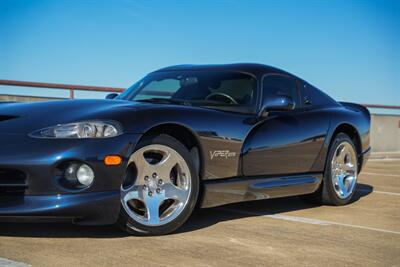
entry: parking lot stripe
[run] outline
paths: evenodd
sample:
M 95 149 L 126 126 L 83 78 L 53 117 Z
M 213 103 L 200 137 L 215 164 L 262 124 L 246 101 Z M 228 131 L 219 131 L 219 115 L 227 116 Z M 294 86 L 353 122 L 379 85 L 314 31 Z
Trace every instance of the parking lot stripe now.
M 313 219 L 302 217 L 291 216 L 275 214 L 266 214 L 239 210 L 222 208 L 219 208 L 219 210 L 246 215 L 257 216 L 275 219 L 304 223 L 309 224 L 326 226 L 329 225 L 336 225 L 355 228 L 374 231 L 395 234 L 400 235 L 400 232 L 396 231 L 389 230 L 358 225 L 348 224 L 336 222 L 321 220 L 317 219 Z
M 373 190 L 372 193 L 385 194 L 387 195 L 400 196 L 400 193 L 391 192 L 379 191 Z M 361 189 L 356 189 L 356 191 L 363 192 L 369 192 L 367 193 L 371 192 L 371 190 Z
M 350 227 L 362 229 L 368 230 L 381 232 L 395 234 L 400 235 L 400 232 L 396 231 L 389 230 L 377 228 L 370 227 L 357 225 L 348 224 L 335 222 L 330 222 L 331 224 L 336 225 Z
M 387 162 L 400 161 L 400 159 L 398 158 L 377 158 L 373 159 L 368 159 L 368 161 L 375 162 Z
M 325 221 L 312 219 L 302 217 L 290 216 L 275 214 L 271 215 L 262 215 L 269 218 L 291 221 L 305 223 L 309 224 L 320 225 L 330 225 L 330 223 Z
M 361 175 L 365 174 L 368 175 L 373 175 L 382 176 L 395 177 L 400 178 L 400 175 L 388 174 L 377 173 L 371 172 L 361 172 Z
M 25 263 L 13 261 L 8 259 L 2 258 L 0 258 L 0 266 L 5 267 L 27 267 L 32 265 L 30 265 Z

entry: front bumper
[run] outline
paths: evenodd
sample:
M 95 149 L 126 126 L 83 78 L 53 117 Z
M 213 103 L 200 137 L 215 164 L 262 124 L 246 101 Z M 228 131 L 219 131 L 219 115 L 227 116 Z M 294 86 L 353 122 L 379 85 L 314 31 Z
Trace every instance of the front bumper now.
M 29 216 L 33 218 L 59 218 L 72 219 L 75 223 L 106 224 L 114 223 L 119 213 L 119 190 L 125 174 L 126 166 L 129 157 L 132 153 L 140 136 L 136 134 L 125 134 L 116 137 L 103 139 L 39 139 L 31 138 L 25 135 L 9 134 L 0 134 L 0 216 L 0 220 L 11 217 L 22 218 Z M 90 187 L 83 189 L 67 189 L 60 184 L 56 175 L 57 166 L 68 161 L 80 161 L 89 165 L 94 170 L 95 176 L 94 182 Z M 14 194 L 1 189 L 13 182 L 2 170 L 16 170 L 25 176 L 25 187 L 22 193 Z M 122 157 L 122 163 L 117 166 L 106 166 L 103 162 L 106 155 L 118 155 Z
M 12 197 L 0 197 L 0 221 L 34 221 L 38 220 L 43 221 L 67 221 L 79 224 L 90 224 L 103 225 L 115 223 L 118 217 L 119 211 L 120 191 L 108 191 L 106 192 L 98 192 L 75 194 L 41 195 L 36 196 Z

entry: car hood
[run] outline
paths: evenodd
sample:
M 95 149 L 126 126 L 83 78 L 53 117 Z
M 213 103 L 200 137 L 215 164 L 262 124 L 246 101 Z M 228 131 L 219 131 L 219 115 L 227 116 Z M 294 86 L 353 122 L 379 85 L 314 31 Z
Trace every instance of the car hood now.
M 124 113 L 133 111 L 147 104 L 143 103 L 119 100 L 61 100 L 59 101 L 38 102 L 30 103 L 0 103 L 0 134 L 26 134 L 39 129 L 59 124 L 94 119 L 99 119 L 116 120 Z

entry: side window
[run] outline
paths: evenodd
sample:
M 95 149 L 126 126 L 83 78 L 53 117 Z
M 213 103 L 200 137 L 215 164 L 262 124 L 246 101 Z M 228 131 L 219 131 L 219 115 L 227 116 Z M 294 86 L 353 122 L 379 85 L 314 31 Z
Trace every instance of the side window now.
M 327 95 L 323 92 L 311 85 L 306 83 L 303 83 L 302 89 L 303 101 L 304 105 L 306 106 L 321 107 L 326 106 L 331 106 L 335 105 L 336 102 L 331 97 Z
M 264 77 L 263 82 L 263 101 L 269 98 L 276 96 L 287 96 L 293 99 L 295 103 L 295 108 L 300 107 L 299 95 L 295 80 L 289 77 L 278 75 L 269 75 Z
M 238 104 L 243 105 L 248 105 L 252 104 L 253 99 L 254 89 L 256 86 L 256 80 L 251 77 L 242 77 L 236 79 L 230 78 L 232 79 L 221 80 L 219 83 L 219 87 L 213 88 L 209 86 L 211 93 L 223 93 L 228 95 L 232 97 Z

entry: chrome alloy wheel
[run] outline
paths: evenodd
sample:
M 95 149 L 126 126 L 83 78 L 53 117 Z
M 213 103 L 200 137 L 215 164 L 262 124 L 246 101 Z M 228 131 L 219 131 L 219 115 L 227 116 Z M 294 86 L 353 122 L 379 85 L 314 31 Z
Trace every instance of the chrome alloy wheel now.
M 357 180 L 357 159 L 356 154 L 352 145 L 348 142 L 344 141 L 337 147 L 333 156 L 331 163 L 331 175 L 334 188 L 335 192 L 340 199 L 344 199 L 351 195 L 355 188 Z
M 148 226 L 160 226 L 172 221 L 181 214 L 188 202 L 191 190 L 191 176 L 189 168 L 186 162 L 178 152 L 171 148 L 164 145 L 155 144 L 146 146 L 136 151 L 130 158 L 128 162 L 128 173 L 131 173 L 131 179 L 127 179 L 128 185 L 125 181 L 121 188 L 121 202 L 123 207 L 129 216 L 138 223 Z

